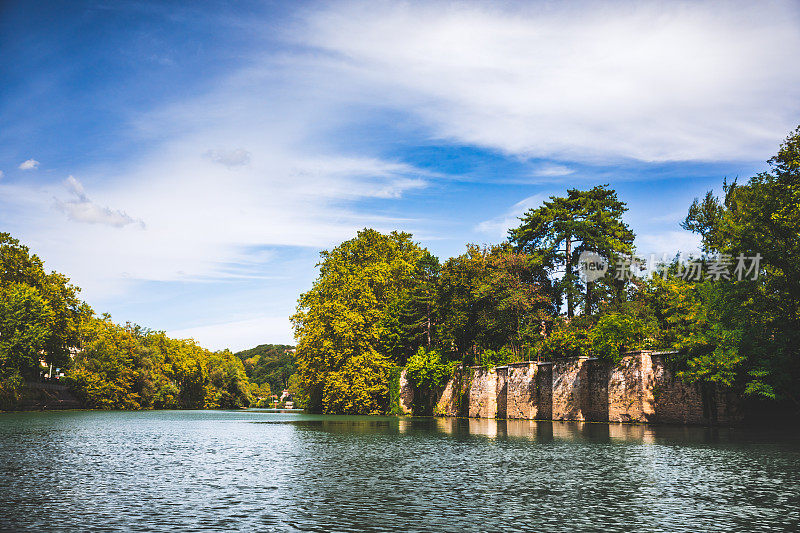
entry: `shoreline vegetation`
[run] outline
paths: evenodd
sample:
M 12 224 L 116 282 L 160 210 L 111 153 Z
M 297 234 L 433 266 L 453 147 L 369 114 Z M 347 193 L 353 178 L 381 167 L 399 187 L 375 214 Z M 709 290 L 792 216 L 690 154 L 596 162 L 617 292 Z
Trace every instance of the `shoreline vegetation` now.
M 660 263 L 655 276 L 607 275 L 588 283 L 578 275 L 581 253 L 595 253 L 611 264 L 628 264 L 622 271 L 633 271 L 639 259 L 633 245 L 635 235 L 623 220 L 628 207 L 605 184 L 586 190 L 570 189 L 525 213 L 504 243 L 487 246 L 468 245 L 465 253 L 442 262 L 405 233 L 362 230 L 355 238 L 321 254 L 318 277 L 311 289 L 300 297 L 293 321 L 296 334 L 301 398 L 309 412 L 333 414 L 397 414 L 398 373 L 403 366 L 416 391 L 431 395 L 453 374 L 454 365 L 492 367 L 525 360 L 550 361 L 565 357 L 590 356 L 615 363 L 626 350 L 647 349 L 670 352 L 666 363 L 680 380 L 735 392 L 750 422 L 770 414 L 796 417 L 800 411 L 800 127 L 789 135 L 769 164 L 769 170 L 740 183 L 723 181 L 721 198 L 710 192 L 690 205 L 681 227 L 700 235 L 704 254 L 688 264 L 679 255 Z M 745 276 L 735 275 L 742 263 L 748 268 Z
M 82 407 L 93 409 L 205 409 L 275 405 L 272 390 L 290 389 L 297 396 L 293 346 L 264 345 L 235 354 L 229 350 L 211 351 L 200 346 L 195 341 L 169 338 L 164 332 L 150 330 L 134 324 L 115 324 L 108 314 L 97 315 L 79 296 L 80 289 L 70 283 L 68 277 L 56 272 L 46 273 L 42 260 L 9 234 L 0 232 L 0 410 L 15 410 L 35 407 L 37 401 L 31 394 L 42 382 L 65 385 Z
M 525 213 L 504 243 L 484 246 L 468 245 L 464 253 L 441 262 L 407 233 L 363 229 L 356 237 L 320 254 L 319 275 L 310 290 L 300 296 L 292 321 L 298 346 L 264 345 L 240 352 L 206 350 L 192 340 L 179 340 L 133 324 L 115 324 L 107 313 L 98 315 L 79 298 L 79 290 L 63 274 L 45 271 L 43 261 L 8 233 L 0 233 L 0 410 L 17 410 L 24 402 L 25 383 L 58 376 L 85 409 L 196 409 L 272 407 L 283 390 L 310 413 L 399 415 L 399 378 L 403 367 L 416 390 L 433 394 L 453 373 L 456 365 L 492 367 L 525 360 L 549 361 L 565 357 L 591 356 L 614 363 L 627 350 L 650 349 L 669 351 L 669 368 L 688 383 L 708 383 L 736 393 L 753 417 L 768 411 L 796 416 L 800 411 L 800 126 L 769 161 L 770 169 L 742 183 L 723 183 L 721 198 L 710 193 L 690 205 L 681 227 L 701 236 L 704 255 L 696 261 L 704 275 L 687 277 L 685 259 L 677 256 L 660 263 L 657 276 L 607 275 L 587 283 L 580 275 L 579 258 L 589 252 L 632 271 L 638 260 L 634 234 L 623 219 L 628 206 L 605 184 L 585 190 L 569 189 Z M 731 275 L 738 256 L 760 258 L 743 280 Z M 720 275 L 718 262 L 724 261 L 727 275 Z

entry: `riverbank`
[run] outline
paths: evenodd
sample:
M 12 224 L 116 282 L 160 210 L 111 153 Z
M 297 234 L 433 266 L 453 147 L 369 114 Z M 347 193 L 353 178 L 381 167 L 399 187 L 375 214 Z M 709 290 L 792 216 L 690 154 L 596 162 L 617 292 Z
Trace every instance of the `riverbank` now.
M 19 399 L 13 411 L 8 410 L 0 412 L 33 411 L 55 411 L 75 409 L 82 409 L 82 405 L 67 386 L 58 383 L 46 382 L 26 382 L 19 392 Z

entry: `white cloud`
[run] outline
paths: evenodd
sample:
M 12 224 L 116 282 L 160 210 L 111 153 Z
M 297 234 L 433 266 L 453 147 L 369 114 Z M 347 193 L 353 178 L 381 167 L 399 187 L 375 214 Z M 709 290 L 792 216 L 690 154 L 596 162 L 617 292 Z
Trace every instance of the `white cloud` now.
M 488 220 L 480 222 L 476 227 L 476 231 L 504 240 L 507 238 L 509 229 L 517 227 L 520 225 L 519 217 L 532 208 L 538 207 L 549 197 L 544 194 L 537 194 L 526 198 L 512 206 L 506 213 Z
M 250 152 L 240 148 L 239 149 L 229 150 L 224 150 L 220 149 L 207 151 L 206 156 L 216 163 L 220 164 L 227 167 L 232 168 L 246 165 L 250 163 L 251 156 Z
M 669 260 L 679 252 L 685 255 L 690 254 L 699 254 L 701 247 L 701 239 L 699 235 L 687 231 L 679 230 L 671 230 L 659 233 L 650 233 L 637 236 L 635 244 L 638 254 L 643 255 L 655 254 L 660 259 L 665 253 Z
M 70 200 L 62 200 L 56 199 L 56 207 L 67 215 L 69 219 L 80 223 L 105 225 L 120 228 L 132 224 L 138 224 L 143 230 L 145 226 L 143 221 L 131 217 L 124 212 L 95 204 L 86 196 L 83 186 L 77 179 L 70 175 L 65 182 L 66 187 L 75 197 Z
M 29 170 L 36 169 L 38 168 L 40 164 L 37 160 L 33 159 L 29 159 L 19 164 L 18 168 L 22 170 Z
M 319 86 L 336 87 L 341 94 L 412 113 L 429 126 L 435 136 L 524 156 L 557 157 L 563 160 L 609 160 L 629 158 L 648 161 L 681 160 L 764 160 L 793 126 L 800 111 L 800 66 L 794 54 L 800 47 L 800 10 L 794 1 L 773 2 L 531 3 L 493 4 L 437 3 L 374 3 L 366 10 L 361 3 L 332 3 L 309 11 L 304 25 L 292 29 L 289 39 L 324 50 L 296 68 L 313 69 Z
M 294 344 L 293 332 L 286 317 L 280 316 L 275 317 L 265 316 L 261 316 L 248 319 L 222 323 L 210 324 L 166 332 L 172 338 L 191 338 L 195 340 L 201 345 L 213 350 L 218 350 L 228 348 L 233 351 L 237 351 L 255 346 L 267 342 L 282 344 Z
M 574 169 L 564 165 L 549 163 L 540 165 L 534 169 L 532 173 L 534 176 L 545 177 L 560 177 L 569 175 L 575 173 Z
M 4 173 L 1 169 L 0 171 L 0 178 L 1 180 L 4 176 Z
M 358 229 L 369 226 L 386 231 L 400 227 L 412 230 L 411 222 L 356 208 L 355 202 L 398 198 L 407 192 L 424 188 L 433 175 L 403 163 L 365 156 L 334 155 L 318 145 L 305 142 L 308 130 L 300 128 L 289 138 L 285 124 L 301 120 L 289 106 L 283 106 L 289 113 L 267 121 L 266 117 L 274 112 L 271 106 L 246 105 L 247 112 L 235 113 L 241 103 L 255 101 L 255 95 L 228 89 L 202 97 L 192 104 L 162 109 L 142 119 L 143 135 L 179 124 L 181 132 L 170 136 L 151 153 L 122 167 L 81 169 L 84 181 L 92 183 L 90 198 L 76 178 L 66 180 L 72 199 L 57 201 L 57 206 L 73 220 L 94 224 L 64 225 L 47 219 L 46 213 L 34 222 L 32 210 L 24 224 L 30 240 L 49 238 L 41 252 L 61 270 L 70 273 L 87 298 L 105 298 L 129 289 L 138 279 L 158 282 L 258 279 L 270 274 L 268 263 L 252 264 L 253 250 L 269 246 L 296 246 L 324 248 L 353 236 Z M 226 165 L 210 165 L 202 147 L 218 145 L 220 139 L 231 139 L 254 155 L 249 164 L 237 167 L 234 180 Z M 231 101 L 230 119 L 193 124 L 212 100 L 220 107 Z M 146 220 L 148 231 L 119 231 L 118 227 L 140 225 Z M 286 317 L 294 304 L 295 294 L 286 305 Z

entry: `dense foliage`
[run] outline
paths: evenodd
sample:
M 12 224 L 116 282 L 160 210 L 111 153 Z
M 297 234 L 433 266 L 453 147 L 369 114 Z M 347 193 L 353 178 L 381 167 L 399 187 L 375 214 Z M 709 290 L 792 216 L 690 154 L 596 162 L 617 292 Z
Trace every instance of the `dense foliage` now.
M 800 404 L 800 278 L 800 126 L 785 141 L 775 156 L 769 160 L 770 168 L 742 184 L 726 182 L 723 187 L 724 196 L 721 200 L 709 192 L 702 201 L 694 200 L 683 227 L 701 234 L 704 247 L 709 253 L 721 254 L 732 259 L 734 263 L 740 254 L 761 254 L 761 270 L 758 278 L 742 281 L 724 280 L 715 301 L 710 336 L 715 349 L 707 363 L 703 358 L 695 363 L 702 371 L 713 372 L 721 364 L 731 383 L 736 377 L 744 386 L 747 393 L 781 401 L 798 409 Z
M 505 244 L 486 247 L 469 245 L 465 253 L 441 263 L 404 234 L 383 235 L 370 229 L 322 256 L 319 277 L 310 291 L 301 296 L 295 317 L 300 383 L 312 409 L 327 412 L 367 413 L 388 412 L 390 369 L 405 365 L 410 379 L 420 388 L 437 388 L 455 363 L 490 366 L 530 358 L 549 359 L 568 356 L 593 356 L 616 362 L 626 350 L 666 349 L 671 367 L 684 380 L 734 388 L 747 397 L 779 401 L 800 409 L 800 174 L 800 127 L 769 162 L 771 169 L 742 184 L 723 184 L 724 196 L 721 200 L 711 193 L 691 206 L 683 226 L 702 235 L 705 255 L 692 261 L 705 270 L 703 275 L 688 277 L 686 257 L 662 262 L 648 275 L 642 275 L 633 245 L 634 235 L 622 219 L 627 207 L 607 185 L 585 190 L 572 189 L 525 213 Z M 579 260 L 583 252 L 594 252 L 619 269 L 595 280 L 579 277 Z M 745 256 L 761 258 L 743 277 L 733 275 Z
M 186 408 L 240 408 L 250 406 L 249 384 L 241 361 L 229 351 L 213 352 L 202 348 L 192 341 L 171 339 L 162 332 L 153 332 L 128 324 L 124 326 L 114 324 L 108 316 L 92 319 L 84 330 L 84 347 L 77 355 L 66 379 L 86 407 L 106 409 L 135 409 L 150 408 L 163 409 Z
M 67 278 L 55 272 L 47 274 L 41 260 L 8 234 L 0 233 L 0 409 L 17 408 L 26 381 L 37 381 L 57 368 L 67 374 L 61 382 L 69 385 L 85 407 L 107 409 L 179 408 L 230 408 L 247 407 L 251 401 L 251 389 L 241 360 L 228 351 L 214 352 L 201 348 L 192 341 L 170 339 L 162 332 L 153 332 L 134 325 L 117 325 L 106 315 L 96 318 L 90 308 L 78 298 L 79 289 L 69 283 Z
M 465 254 L 441 264 L 404 233 L 383 234 L 368 229 L 329 252 L 323 252 L 319 277 L 310 291 L 301 296 L 294 321 L 298 343 L 299 376 L 307 408 L 321 412 L 362 413 L 391 413 L 390 377 L 395 366 L 408 364 L 420 381 L 431 384 L 427 370 L 432 370 L 439 381 L 442 368 L 451 369 L 450 362 L 459 361 L 470 364 L 497 350 L 509 358 L 522 353 L 524 344 L 539 331 L 541 321 L 552 313 L 552 303 L 539 289 L 540 268 L 533 258 L 506 245 L 484 248 L 469 246 Z
M 411 241 L 409 234 L 394 232 L 386 236 L 374 230 L 363 230 L 355 239 L 346 242 L 329 252 L 323 252 L 319 278 L 310 291 L 301 295 L 297 312 L 293 317 L 298 343 L 298 365 L 305 405 L 314 411 L 348 413 L 348 414 L 389 412 L 389 376 L 393 365 L 392 356 L 397 357 L 415 321 L 401 321 L 401 310 L 409 295 L 417 265 L 424 255 L 422 249 Z
M 266 387 L 263 392 L 268 390 L 278 394 L 283 390 L 288 388 L 291 376 L 295 373 L 297 367 L 294 346 L 286 345 L 263 344 L 250 349 L 237 352 L 236 356 L 241 359 L 250 382 L 262 388 Z
M 421 346 L 416 353 L 408 360 L 406 368 L 408 378 L 411 379 L 414 385 L 424 390 L 434 390 L 444 384 L 447 379 L 452 373 L 452 365 L 443 362 L 441 356 L 437 350 L 427 350 Z
M 79 289 L 71 284 L 65 276 L 55 272 L 47 273 L 40 258 L 30 253 L 29 249 L 7 233 L 0 233 L 0 409 L 13 408 L 20 397 L 20 391 L 26 380 L 38 379 L 41 370 L 40 359 L 48 367 L 65 368 L 70 362 L 70 348 L 79 345 L 81 327 L 92 314 L 91 309 L 78 298 Z

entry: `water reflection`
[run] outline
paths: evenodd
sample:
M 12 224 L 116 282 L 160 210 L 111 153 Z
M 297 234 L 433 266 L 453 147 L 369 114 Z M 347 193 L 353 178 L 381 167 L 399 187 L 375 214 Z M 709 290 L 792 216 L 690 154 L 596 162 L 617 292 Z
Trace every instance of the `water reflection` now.
M 545 442 L 554 440 L 559 441 L 613 442 L 639 444 L 674 443 L 683 445 L 708 443 L 765 442 L 785 443 L 796 445 L 800 442 L 800 433 L 790 428 L 779 431 L 766 432 L 762 429 L 753 429 L 688 426 L 652 426 L 617 423 L 594 423 L 575 421 L 560 422 L 551 421 L 490 419 L 444 417 L 431 418 L 423 417 L 325 416 L 303 415 L 298 417 L 256 422 L 270 424 L 286 424 L 301 429 L 320 430 L 333 433 L 352 434 L 392 434 L 411 435 L 422 432 L 426 434 L 465 437 L 483 437 L 489 439 L 525 439 Z

